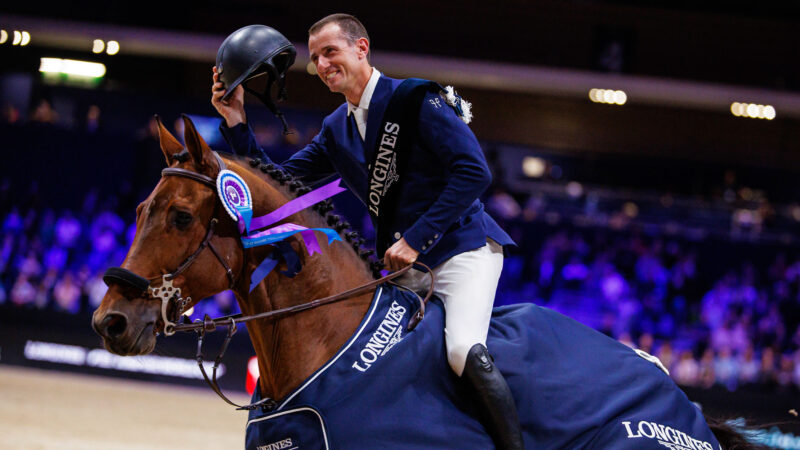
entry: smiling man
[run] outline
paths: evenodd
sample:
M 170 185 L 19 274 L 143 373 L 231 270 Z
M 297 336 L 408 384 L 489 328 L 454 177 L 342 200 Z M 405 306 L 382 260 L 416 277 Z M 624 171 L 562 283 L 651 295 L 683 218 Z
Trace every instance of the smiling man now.
M 346 184 L 366 205 L 376 227 L 376 245 L 388 269 L 397 270 L 417 260 L 431 266 L 436 276 L 435 292 L 446 306 L 445 333 L 448 361 L 453 371 L 468 382 L 483 414 L 485 424 L 499 448 L 523 448 L 516 407 L 508 387 L 485 346 L 495 293 L 503 262 L 503 246 L 514 243 L 485 211 L 479 198 L 492 179 L 478 141 L 467 125 L 471 116 L 468 105 L 450 88 L 444 89 L 435 83 L 417 79 L 399 80 L 386 77 L 369 63 L 370 39 L 361 21 L 348 14 L 332 14 L 309 28 L 309 54 L 321 80 L 331 91 L 342 94 L 346 101 L 323 121 L 321 132 L 306 146 L 281 165 L 289 173 L 313 184 L 337 172 Z M 222 132 L 233 151 L 272 162 L 258 145 L 246 122 L 241 85 L 235 85 L 229 94 L 215 66 L 213 77 L 212 104 L 223 117 Z M 415 290 L 424 289 L 428 275 L 412 269 L 398 281 Z M 270 37 L 261 46 L 282 48 Z M 273 66 L 267 71 L 281 79 L 284 73 Z

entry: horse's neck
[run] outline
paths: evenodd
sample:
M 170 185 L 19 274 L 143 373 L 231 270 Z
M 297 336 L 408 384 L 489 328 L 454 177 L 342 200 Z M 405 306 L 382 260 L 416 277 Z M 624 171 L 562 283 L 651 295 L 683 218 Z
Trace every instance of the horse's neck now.
M 373 294 L 369 293 L 351 299 L 288 316 L 275 322 L 264 323 L 256 322 L 247 328 L 258 357 L 261 380 L 260 385 L 262 396 L 282 399 L 332 357 L 354 332 L 368 308 Z M 277 309 L 333 295 L 366 283 L 372 280 L 370 273 L 357 255 L 344 242 L 335 242 L 320 254 L 310 257 L 302 254 L 303 268 L 294 278 L 289 278 L 274 270 L 261 284 L 240 302 L 243 313 L 250 314 Z M 252 262 L 251 271 L 260 259 Z

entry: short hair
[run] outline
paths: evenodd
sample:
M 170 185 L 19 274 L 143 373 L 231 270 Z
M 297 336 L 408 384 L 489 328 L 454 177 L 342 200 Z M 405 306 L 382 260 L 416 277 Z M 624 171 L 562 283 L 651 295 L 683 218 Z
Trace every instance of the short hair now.
M 337 24 L 340 28 L 345 38 L 350 44 L 354 44 L 359 38 L 364 38 L 370 41 L 368 34 L 364 26 L 356 17 L 349 14 L 339 13 L 335 13 L 327 16 L 320 20 L 310 27 L 308 32 L 309 36 L 316 34 L 324 27 L 329 24 Z

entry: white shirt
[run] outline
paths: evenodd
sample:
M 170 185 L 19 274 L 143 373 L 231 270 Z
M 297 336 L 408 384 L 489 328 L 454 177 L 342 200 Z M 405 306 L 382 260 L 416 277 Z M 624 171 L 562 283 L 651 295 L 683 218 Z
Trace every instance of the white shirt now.
M 347 104 L 348 110 L 347 114 L 349 115 L 353 112 L 359 133 L 363 140 L 365 139 L 365 135 L 367 123 L 367 115 L 370 102 L 376 86 L 381 75 L 379 71 L 373 67 L 371 75 L 359 101 L 359 105 L 356 106 L 348 101 Z

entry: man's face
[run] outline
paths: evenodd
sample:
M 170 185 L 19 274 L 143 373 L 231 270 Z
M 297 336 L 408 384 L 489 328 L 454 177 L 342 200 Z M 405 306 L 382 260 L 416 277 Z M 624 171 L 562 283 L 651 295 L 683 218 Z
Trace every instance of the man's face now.
M 309 37 L 309 51 L 312 62 L 315 66 L 319 77 L 329 88 L 333 92 L 337 92 L 347 95 L 357 84 L 357 75 L 359 70 L 364 64 L 368 64 L 366 57 L 368 50 L 368 45 L 366 39 L 360 39 L 354 43 L 348 42 L 338 24 L 333 23 L 325 26 L 318 32 Z

